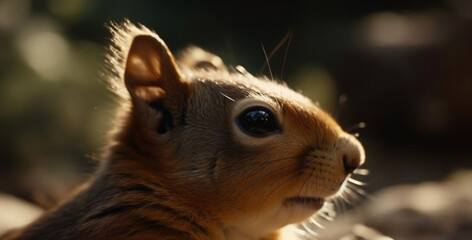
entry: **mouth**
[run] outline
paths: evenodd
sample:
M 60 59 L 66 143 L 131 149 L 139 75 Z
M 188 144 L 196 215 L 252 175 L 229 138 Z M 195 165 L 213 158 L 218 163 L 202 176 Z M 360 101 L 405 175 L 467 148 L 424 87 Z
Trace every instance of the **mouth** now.
M 305 208 L 308 208 L 317 210 L 322 208 L 325 200 L 321 198 L 307 197 L 292 197 L 284 200 L 284 205 L 289 207 L 290 206 L 294 206 L 298 207 L 301 206 Z

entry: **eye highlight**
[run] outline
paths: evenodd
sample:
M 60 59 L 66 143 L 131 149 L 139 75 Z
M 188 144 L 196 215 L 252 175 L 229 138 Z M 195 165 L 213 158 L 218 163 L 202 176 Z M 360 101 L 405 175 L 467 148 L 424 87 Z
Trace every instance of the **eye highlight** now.
M 236 119 L 237 124 L 240 129 L 245 133 L 252 136 L 257 137 L 263 137 L 279 131 L 279 125 L 277 119 L 275 115 L 272 111 L 265 107 L 261 106 L 254 106 L 248 108 L 241 113 Z

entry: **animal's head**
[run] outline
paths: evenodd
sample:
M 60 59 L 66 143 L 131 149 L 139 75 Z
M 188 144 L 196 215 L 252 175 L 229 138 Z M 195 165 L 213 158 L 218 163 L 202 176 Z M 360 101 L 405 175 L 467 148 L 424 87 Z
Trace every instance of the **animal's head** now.
M 237 231 L 248 232 L 253 228 L 259 232 L 270 231 L 288 224 L 303 221 L 318 211 L 326 200 L 338 192 L 352 172 L 364 162 L 364 149 L 352 135 L 345 133 L 331 116 L 303 96 L 284 85 L 265 79 L 256 78 L 238 67 L 229 72 L 219 57 L 194 47 L 184 51 L 176 61 L 165 44 L 156 34 L 143 28 L 127 24 L 119 39 L 124 46 L 126 55 L 123 59 L 123 68 L 118 73 L 123 77 L 131 110 L 127 112 L 126 125 L 121 131 L 119 138 L 127 148 L 128 156 L 166 186 L 179 203 L 195 206 L 196 212 L 210 215 L 224 225 Z

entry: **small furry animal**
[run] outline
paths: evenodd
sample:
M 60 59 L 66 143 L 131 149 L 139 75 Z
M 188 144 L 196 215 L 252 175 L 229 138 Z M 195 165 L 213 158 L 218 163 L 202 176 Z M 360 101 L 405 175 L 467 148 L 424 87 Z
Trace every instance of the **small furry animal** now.
M 121 98 L 114 129 L 110 135 L 110 143 L 94 176 L 72 196 L 25 228 L 10 232 L 1 239 L 30 240 L 82 240 L 86 239 L 103 240 L 256 240 L 297 239 L 283 227 L 309 219 L 319 211 L 327 200 L 341 191 L 350 176 L 365 160 L 363 147 L 355 137 L 343 131 L 332 117 L 304 96 L 272 80 L 252 76 L 241 67 L 231 68 L 225 66 L 220 58 L 197 47 L 191 47 L 177 56 L 176 60 L 163 41 L 153 32 L 142 26 L 126 22 L 110 26 L 113 36 L 108 62 L 111 68 L 110 81 L 114 90 Z

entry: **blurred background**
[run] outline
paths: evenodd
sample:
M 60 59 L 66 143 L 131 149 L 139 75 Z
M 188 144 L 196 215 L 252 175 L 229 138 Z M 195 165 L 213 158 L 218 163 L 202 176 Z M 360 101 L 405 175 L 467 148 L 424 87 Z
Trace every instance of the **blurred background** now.
M 333 114 L 344 128 L 357 132 L 366 149 L 368 176 L 361 178 L 369 184 L 363 188 L 371 194 L 387 186 L 443 179 L 455 171 L 472 168 L 471 150 L 472 118 L 472 2 L 468 0 L 424 0 L 368 1 L 364 0 L 274 1 L 166 1 L 60 0 L 0 0 L 0 190 L 47 207 L 89 176 L 96 164 L 94 158 L 104 143 L 110 120 L 114 117 L 115 97 L 108 91 L 102 75 L 104 54 L 110 35 L 104 24 L 113 21 L 121 22 L 125 17 L 155 30 L 174 52 L 193 43 L 219 55 L 229 65 L 242 65 L 255 75 L 269 75 L 261 45 L 270 53 L 280 43 L 284 43 L 269 59 L 274 78 L 283 79 L 292 87 L 300 90 Z M 359 122 L 366 122 L 367 128 L 354 129 Z M 281 42 L 287 36 L 292 36 L 290 41 Z

